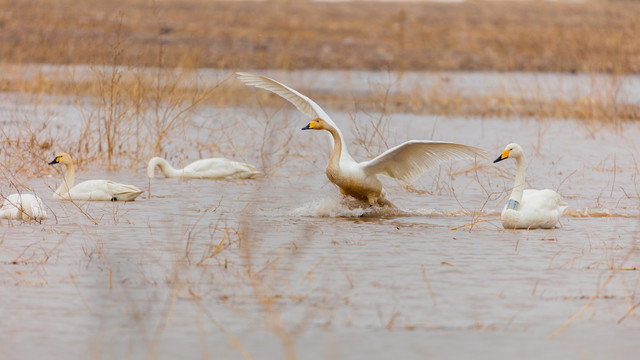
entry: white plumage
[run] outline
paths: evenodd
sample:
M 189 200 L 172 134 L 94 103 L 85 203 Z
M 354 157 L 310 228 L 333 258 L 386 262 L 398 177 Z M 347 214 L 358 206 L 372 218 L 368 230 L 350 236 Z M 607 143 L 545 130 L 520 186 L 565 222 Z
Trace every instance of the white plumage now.
M 513 188 L 508 202 L 503 209 L 501 216 L 502 224 L 505 229 L 531 229 L 542 228 L 547 229 L 554 228 L 567 207 L 567 203 L 563 201 L 558 193 L 550 189 L 539 190 L 531 189 L 524 190 L 526 171 L 526 165 L 523 151 L 520 145 L 513 143 L 508 145 L 494 163 L 513 157 L 516 161 L 516 175 Z
M 254 166 L 244 163 L 233 161 L 223 158 L 211 158 L 198 160 L 188 165 L 182 169 L 174 169 L 165 159 L 158 157 L 154 157 L 149 162 L 147 169 L 147 174 L 149 178 L 153 178 L 156 166 L 160 168 L 165 177 L 202 178 L 214 179 L 231 178 L 250 178 L 262 173 L 257 171 Z
M 35 195 L 31 194 L 24 194 L 16 193 L 6 197 L 0 209 L 0 219 L 20 220 L 27 221 L 40 221 L 44 219 L 48 216 L 44 205 L 41 199 Z
M 64 164 L 66 168 L 64 180 L 54 193 L 53 197 L 57 199 L 70 200 L 93 201 L 132 201 L 144 191 L 132 185 L 123 184 L 108 180 L 91 180 L 85 181 L 73 186 L 75 178 L 75 172 L 72 159 L 70 155 L 66 153 L 59 153 L 54 160 L 49 163 L 51 165 L 59 163 Z
M 389 176 L 407 182 L 411 182 L 418 178 L 425 170 L 443 161 L 462 159 L 472 159 L 477 156 L 484 157 L 485 151 L 475 147 L 448 142 L 421 140 L 411 140 L 390 149 L 373 159 L 359 163 L 354 160 L 342 142 L 343 137 L 341 132 L 337 126 L 320 106 L 307 97 L 292 89 L 268 77 L 247 73 L 238 73 L 238 79 L 247 84 L 268 90 L 279 95 L 293 104 L 302 112 L 313 119 L 305 129 L 324 130 L 330 132 L 333 148 L 333 152 L 326 170 L 327 177 L 341 189 L 341 193 L 366 201 L 371 205 L 377 204 L 393 206 L 384 196 L 381 182 L 376 178 L 378 174 Z

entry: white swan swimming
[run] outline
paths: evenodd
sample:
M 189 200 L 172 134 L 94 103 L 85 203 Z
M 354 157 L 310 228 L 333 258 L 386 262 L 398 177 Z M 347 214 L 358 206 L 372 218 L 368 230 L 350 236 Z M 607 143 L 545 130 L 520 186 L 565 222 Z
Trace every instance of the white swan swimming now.
M 204 178 L 214 179 L 229 178 L 250 178 L 262 173 L 257 171 L 254 166 L 247 164 L 233 161 L 223 158 L 211 158 L 198 160 L 188 165 L 182 169 L 174 169 L 165 159 L 158 157 L 153 157 L 149 162 L 147 169 L 147 174 L 149 178 L 153 178 L 156 166 L 160 168 L 165 177 Z
M 292 89 L 270 78 L 253 74 L 239 72 L 237 78 L 247 84 L 268 90 L 282 97 L 290 102 L 306 115 L 313 119 L 303 130 L 327 130 L 331 136 L 333 151 L 326 169 L 326 174 L 330 181 L 337 185 L 342 193 L 367 202 L 371 207 L 375 204 L 381 205 L 394 206 L 390 201 L 386 199 L 382 188 L 382 184 L 377 177 L 378 173 L 410 183 L 416 179 L 427 169 L 445 160 L 466 159 L 472 159 L 477 156 L 484 157 L 485 151 L 475 147 L 448 142 L 420 140 L 411 140 L 390 149 L 371 160 L 358 163 L 351 156 L 343 144 L 343 135 L 336 125 L 320 106 L 307 97 Z
M 40 221 L 44 219 L 48 216 L 44 205 L 41 199 L 35 195 L 31 194 L 26 194 L 16 193 L 6 197 L 0 209 L 0 219 L 20 220 L 27 221 Z
M 550 189 L 539 190 L 531 189 L 524 189 L 525 181 L 526 165 L 523 151 L 520 145 L 513 143 L 508 145 L 494 163 L 513 157 L 516 161 L 516 173 L 514 185 L 508 202 L 505 206 L 501 214 L 502 225 L 506 229 L 531 229 L 542 228 L 547 229 L 554 228 L 558 222 L 560 217 L 567 208 L 567 204 L 563 201 L 558 193 Z
M 66 166 L 64 180 L 54 193 L 53 197 L 57 199 L 72 200 L 103 201 L 132 201 L 144 191 L 132 185 L 127 185 L 118 183 L 108 180 L 90 180 L 82 182 L 74 186 L 75 172 L 72 159 L 70 155 L 66 153 L 60 153 L 48 165 L 52 165 L 60 163 Z

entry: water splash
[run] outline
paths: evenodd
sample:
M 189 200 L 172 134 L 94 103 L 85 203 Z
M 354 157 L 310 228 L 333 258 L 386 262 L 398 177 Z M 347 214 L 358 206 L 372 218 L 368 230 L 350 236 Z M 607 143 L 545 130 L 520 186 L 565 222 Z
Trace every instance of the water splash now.
M 368 211 L 372 211 L 363 203 L 353 199 L 342 197 L 335 197 L 324 198 L 309 204 L 304 205 L 292 211 L 292 215 L 296 216 L 319 217 L 362 217 Z
M 468 216 L 477 216 L 477 211 L 465 209 L 445 210 L 430 209 L 426 208 L 418 209 L 410 209 L 394 208 L 375 206 L 370 207 L 369 205 L 354 199 L 340 196 L 338 195 L 324 198 L 309 204 L 304 205 L 292 211 L 290 215 L 296 216 L 313 217 L 339 217 L 354 218 L 363 217 L 382 218 L 405 217 L 445 217 Z M 479 215 L 484 216 L 499 216 L 501 213 L 489 212 L 483 212 Z

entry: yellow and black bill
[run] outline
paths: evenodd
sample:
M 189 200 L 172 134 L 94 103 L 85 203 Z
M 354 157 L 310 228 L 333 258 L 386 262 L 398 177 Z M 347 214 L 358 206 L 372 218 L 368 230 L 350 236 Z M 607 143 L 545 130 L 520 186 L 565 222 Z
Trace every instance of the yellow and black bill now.
M 308 125 L 302 128 L 302 130 L 306 130 L 313 129 L 317 126 L 318 121 L 316 120 L 311 120 Z
M 61 156 L 56 156 L 55 159 L 48 163 L 49 165 L 53 165 L 59 163 Z
M 493 163 L 496 163 L 503 160 L 507 159 L 509 156 L 510 150 L 508 149 L 506 150 L 504 150 L 501 154 Z

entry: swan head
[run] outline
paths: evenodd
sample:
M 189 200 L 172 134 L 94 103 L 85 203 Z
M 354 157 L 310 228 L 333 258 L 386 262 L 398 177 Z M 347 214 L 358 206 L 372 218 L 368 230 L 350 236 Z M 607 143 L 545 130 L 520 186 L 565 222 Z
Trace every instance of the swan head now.
M 52 161 L 47 164 L 51 165 L 58 164 L 58 163 L 66 165 L 70 165 L 72 164 L 72 160 L 70 155 L 66 153 L 59 153 Z
M 515 143 L 510 143 L 512 144 L 507 145 L 500 155 L 494 162 L 495 163 L 499 162 L 506 159 L 510 157 L 514 158 L 518 158 L 522 156 L 523 156 L 523 151 L 520 145 L 519 145 Z
M 325 121 L 320 118 L 316 118 L 311 121 L 310 122 L 306 127 L 302 128 L 302 130 L 326 130 L 328 125 Z

